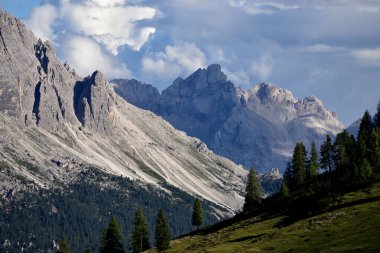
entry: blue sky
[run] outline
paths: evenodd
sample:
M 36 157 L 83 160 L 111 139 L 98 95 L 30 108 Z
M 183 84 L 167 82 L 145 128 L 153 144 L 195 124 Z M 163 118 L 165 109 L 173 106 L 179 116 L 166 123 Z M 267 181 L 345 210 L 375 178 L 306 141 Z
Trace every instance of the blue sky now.
M 274 1 L 262 0 L 163 0 L 0 0 L 0 7 L 22 19 L 37 36 L 54 43 L 58 57 L 63 61 L 67 61 L 82 76 L 90 75 L 95 69 L 101 70 L 109 78 L 135 78 L 147 83 L 152 83 L 161 90 L 170 85 L 177 76 L 185 77 L 197 69 L 213 63 L 220 63 L 223 70 L 236 85 L 247 88 L 259 82 L 268 82 L 292 91 L 296 97 L 301 98 L 311 95 L 321 98 L 327 108 L 336 112 L 343 123 L 347 125 L 362 116 L 364 110 L 368 109 L 373 113 L 380 98 L 380 11 L 380 0 L 322 0 L 316 1 L 302 0 Z

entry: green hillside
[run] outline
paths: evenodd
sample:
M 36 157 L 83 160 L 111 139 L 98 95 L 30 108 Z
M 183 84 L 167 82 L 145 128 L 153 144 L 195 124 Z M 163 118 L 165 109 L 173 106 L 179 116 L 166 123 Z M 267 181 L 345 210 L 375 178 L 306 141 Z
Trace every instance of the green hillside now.
M 238 221 L 231 220 L 228 226 L 228 221 L 193 234 L 171 242 L 171 249 L 167 252 L 380 252 L 380 184 L 378 183 L 373 186 L 349 193 L 342 196 L 328 206 L 323 212 L 298 219 L 294 219 L 284 213 L 270 216 L 264 213 L 254 217 Z

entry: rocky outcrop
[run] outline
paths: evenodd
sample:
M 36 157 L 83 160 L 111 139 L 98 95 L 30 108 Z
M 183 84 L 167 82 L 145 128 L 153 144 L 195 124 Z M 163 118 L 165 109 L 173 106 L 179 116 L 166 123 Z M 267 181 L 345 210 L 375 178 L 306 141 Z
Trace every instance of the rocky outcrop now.
M 0 178 L 1 182 L 0 195 L 4 196 L 18 187 L 54 187 L 75 181 L 78 175 L 85 167 L 95 166 L 107 173 L 129 178 L 161 188 L 170 185 L 194 195 L 200 196 L 227 209 L 232 213 L 240 209 L 243 199 L 244 179 L 247 172 L 229 160 L 214 154 L 198 139 L 189 137 L 149 111 L 142 110 L 128 103 L 114 92 L 113 88 L 98 70 L 86 78 L 79 77 L 67 64 L 61 64 L 56 57 L 51 44 L 37 39 L 19 20 L 0 10 Z M 155 96 L 156 91 L 148 87 L 152 92 L 150 96 Z M 218 80 L 218 76 L 210 76 L 211 80 Z
M 159 92 L 156 88 L 149 84 L 144 84 L 134 79 L 129 80 L 121 79 L 116 79 L 114 83 L 114 88 L 117 94 L 121 95 L 128 102 L 135 105 L 140 108 L 152 111 L 157 111 L 158 100 L 160 96 Z
M 113 107 L 116 98 L 111 88 L 101 72 L 95 71 L 91 77 L 87 77 L 82 81 L 77 81 L 74 87 L 74 96 L 73 100 L 75 114 L 78 120 L 81 122 L 82 126 L 92 131 L 97 132 L 107 133 L 111 134 L 113 129 L 114 117 Z
M 327 110 L 319 99 L 313 96 L 302 99 L 296 99 L 290 91 L 266 83 L 258 84 L 247 90 L 236 87 L 221 70 L 220 65 L 214 64 L 205 69 L 199 69 L 185 79 L 177 78 L 172 85 L 163 91 L 160 97 L 148 102 L 149 106 L 140 101 L 139 103 L 130 102 L 142 108 L 151 110 L 171 123 L 175 127 L 184 131 L 188 134 L 199 138 L 207 144 L 215 153 L 229 158 L 247 168 L 254 166 L 259 172 L 264 172 L 272 168 L 284 169 L 296 142 L 303 141 L 308 147 L 313 141 L 320 145 L 326 134 L 334 135 L 344 128 L 334 113 Z M 120 95 L 127 98 L 139 96 L 144 98 L 145 89 L 135 87 L 144 85 L 135 81 L 133 90 L 128 81 L 114 80 L 119 90 L 124 90 Z

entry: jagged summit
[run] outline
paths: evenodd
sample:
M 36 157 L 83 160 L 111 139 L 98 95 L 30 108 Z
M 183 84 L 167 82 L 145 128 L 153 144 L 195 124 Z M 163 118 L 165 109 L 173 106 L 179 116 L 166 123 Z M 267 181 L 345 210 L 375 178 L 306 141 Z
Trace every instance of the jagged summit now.
M 184 131 L 188 134 L 199 138 L 207 144 L 216 153 L 228 157 L 247 168 L 253 166 L 261 172 L 265 172 L 272 168 L 284 169 L 296 142 L 303 141 L 308 146 L 313 141 L 320 145 L 326 134 L 334 135 L 343 129 L 343 126 L 334 113 L 324 107 L 322 101 L 314 96 L 309 96 L 303 99 L 296 98 L 291 91 L 278 87 L 272 84 L 260 83 L 246 90 L 235 86 L 222 71 L 220 65 L 213 64 L 205 69 L 199 69 L 184 79 L 178 78 L 158 96 L 157 92 L 153 97 L 147 94 L 147 89 L 137 88 L 130 88 L 128 81 L 114 80 L 118 88 L 117 92 L 128 100 L 132 97 L 136 99 L 129 101 L 139 107 L 150 110 L 161 116 L 179 129 Z
M 246 101 L 248 102 L 252 102 L 265 103 L 269 102 L 272 104 L 286 103 L 287 102 L 296 103 L 297 99 L 293 96 L 292 92 L 289 91 L 285 89 L 277 87 L 272 84 L 262 83 L 255 85 L 251 88 L 247 90 L 242 90 L 242 94 Z
M 247 90 L 239 89 L 238 93 L 243 101 L 245 106 L 266 118 L 268 120 L 275 123 L 282 123 L 291 121 L 297 118 L 310 117 L 322 118 L 326 119 L 339 128 L 343 129 L 343 125 L 337 118 L 335 113 L 324 108 L 323 102 L 318 98 L 312 95 L 301 99 L 296 98 L 291 91 L 276 86 L 272 84 L 260 83 Z
M 226 209 L 217 215 L 226 216 L 226 211 L 235 212 L 241 207 L 243 198 L 241 194 L 246 173 L 243 169 L 229 160 L 218 156 L 208 150 L 207 146 L 198 139 L 189 137 L 152 113 L 135 107 L 119 97 L 100 71 L 96 71 L 84 78 L 80 77 L 66 64 L 62 64 L 57 58 L 51 44 L 38 39 L 17 19 L 1 10 L 0 15 L 0 131 L 0 159 L 11 166 L 15 174 L 38 187 L 54 187 L 75 181 L 78 174 L 89 166 L 94 166 L 107 173 L 125 177 L 161 188 L 168 184 L 194 195 L 200 196 Z M 10 189 L 26 186 L 11 174 L 5 175 L 0 172 L 1 187 L 0 194 Z M 160 94 L 151 86 L 143 86 L 146 92 L 150 91 L 153 97 Z M 136 80 L 131 80 L 131 87 L 137 89 Z M 37 169 L 31 170 L 28 164 L 32 164 Z
M 168 90 L 173 91 L 177 91 L 182 90 L 187 91 L 193 89 L 200 91 L 207 89 L 211 89 L 211 90 L 224 88 L 233 87 L 233 84 L 227 80 L 227 76 L 223 73 L 219 64 L 212 64 L 205 69 L 201 69 L 201 68 L 197 70 L 186 78 L 184 79 L 178 78 L 173 82 L 174 83 L 162 92 L 167 92 Z
M 227 80 L 227 76 L 222 72 L 221 67 L 219 64 L 212 64 L 207 67 L 207 79 L 208 83 L 219 83 L 226 82 Z

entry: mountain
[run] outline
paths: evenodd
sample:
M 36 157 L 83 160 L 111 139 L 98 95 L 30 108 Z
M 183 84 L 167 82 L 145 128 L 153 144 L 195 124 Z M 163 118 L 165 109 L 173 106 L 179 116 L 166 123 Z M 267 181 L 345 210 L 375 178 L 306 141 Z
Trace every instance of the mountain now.
M 67 232 L 69 238 L 76 238 L 78 250 L 86 245 L 80 245 L 80 240 L 91 234 L 91 241 L 100 234 L 101 226 L 111 214 L 116 213 L 127 231 L 127 220 L 133 216 L 133 208 L 140 204 L 146 206 L 149 220 L 153 223 L 158 208 L 166 208 L 172 216 L 181 216 L 190 212 L 194 195 L 203 198 L 209 222 L 232 215 L 242 207 L 245 170 L 228 159 L 216 155 L 199 139 L 188 136 L 151 112 L 139 109 L 118 96 L 99 70 L 84 78 L 79 76 L 66 64 L 62 64 L 57 58 L 52 44 L 37 39 L 19 20 L 0 10 L 0 197 L 0 233 L 0 237 L 11 245 L 50 243 L 53 238 L 59 239 L 59 232 Z M 186 219 L 177 220 L 175 235 L 189 231 L 191 227 Z M 69 225 L 81 227 L 84 222 L 86 230 L 78 229 L 71 235 Z M 44 238 L 36 238 L 38 227 L 43 227 Z M 18 227 L 12 221 L 23 227 L 22 232 L 14 230 Z M 36 217 L 32 220 L 26 221 L 27 217 Z M 95 212 L 88 216 L 85 212 Z M 95 196 L 89 193 L 96 192 Z
M 355 137 L 357 137 L 359 130 L 359 129 L 361 122 L 361 118 L 357 120 L 351 124 L 349 126 L 346 130 Z
M 217 154 L 227 157 L 246 168 L 253 166 L 260 172 L 265 172 L 272 168 L 284 169 L 296 142 L 303 141 L 309 147 L 313 140 L 317 145 L 322 142 L 326 134 L 335 135 L 343 129 L 343 125 L 338 119 L 336 114 L 324 108 L 322 101 L 312 95 L 303 99 L 297 99 L 290 91 L 265 83 L 258 84 L 247 90 L 235 86 L 222 71 L 220 65 L 214 64 L 204 69 L 199 69 L 185 79 L 178 78 L 160 94 L 156 88 L 133 79 L 129 80 L 118 79 L 110 81 L 115 85 L 115 91 L 129 102 L 141 108 L 150 110 L 170 122 L 174 127 L 202 140 Z

